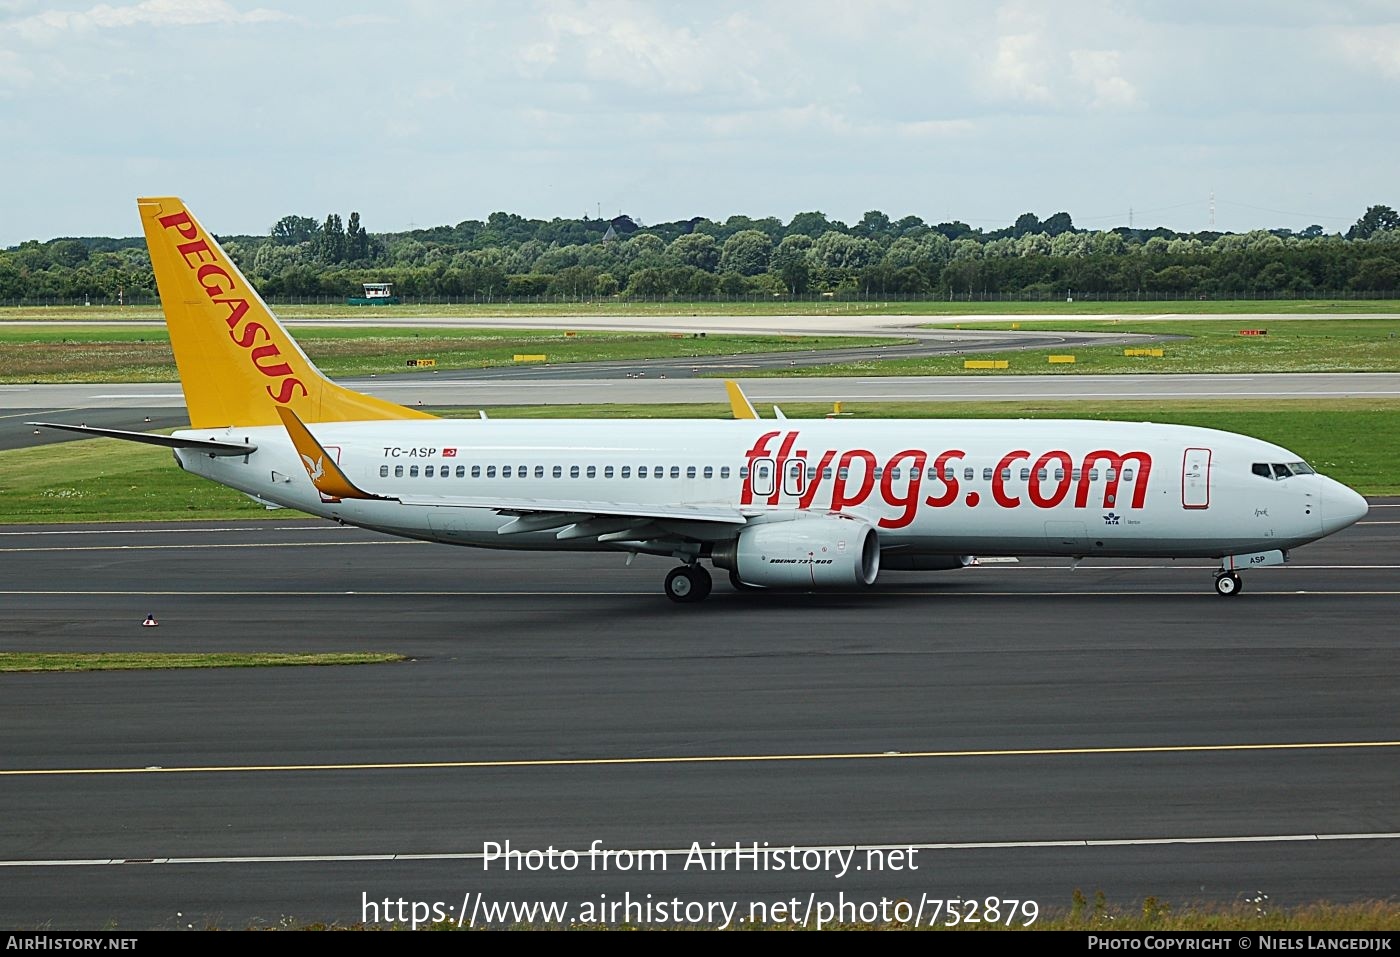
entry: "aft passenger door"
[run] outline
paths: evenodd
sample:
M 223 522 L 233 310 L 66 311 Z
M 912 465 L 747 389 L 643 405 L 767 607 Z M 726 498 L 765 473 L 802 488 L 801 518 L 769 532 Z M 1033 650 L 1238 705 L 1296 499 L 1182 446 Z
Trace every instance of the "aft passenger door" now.
M 1188 509 L 1207 509 L 1210 503 L 1210 494 L 1211 450 L 1202 448 L 1189 448 L 1184 451 L 1182 471 L 1182 507 Z

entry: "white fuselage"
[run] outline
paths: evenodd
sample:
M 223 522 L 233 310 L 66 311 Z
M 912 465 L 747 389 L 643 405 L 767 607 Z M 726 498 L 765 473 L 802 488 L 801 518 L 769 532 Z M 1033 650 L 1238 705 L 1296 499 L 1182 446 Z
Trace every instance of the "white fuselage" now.
M 251 442 L 259 447 L 247 457 L 211 457 L 191 450 L 176 453 L 184 468 L 267 501 L 396 535 L 484 547 L 597 549 L 627 547 L 589 537 L 561 538 L 558 529 L 501 535 L 513 517 L 488 506 L 462 504 L 462 500 L 550 503 L 588 502 L 630 506 L 712 506 L 738 510 L 752 522 L 774 520 L 800 512 L 837 512 L 866 521 L 877 530 L 881 550 L 891 556 L 984 554 L 1212 557 L 1298 546 L 1347 526 L 1364 514 L 1366 502 L 1349 488 L 1305 468 L 1299 456 L 1270 443 L 1215 430 L 1170 425 L 1058 420 L 438 420 L 315 424 L 311 430 L 350 480 L 367 493 L 416 501 L 327 500 L 315 490 L 283 428 L 185 430 L 180 436 Z M 731 540 L 743 526 L 673 520 L 654 523 L 696 541 Z

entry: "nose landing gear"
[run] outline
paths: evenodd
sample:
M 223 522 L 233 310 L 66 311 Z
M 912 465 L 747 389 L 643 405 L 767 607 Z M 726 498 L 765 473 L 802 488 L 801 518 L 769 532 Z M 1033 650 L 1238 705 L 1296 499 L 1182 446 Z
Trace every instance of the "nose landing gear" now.
M 1217 594 L 1223 597 L 1237 596 L 1242 589 L 1242 580 L 1240 576 L 1232 572 L 1221 572 L 1215 576 L 1214 587 Z

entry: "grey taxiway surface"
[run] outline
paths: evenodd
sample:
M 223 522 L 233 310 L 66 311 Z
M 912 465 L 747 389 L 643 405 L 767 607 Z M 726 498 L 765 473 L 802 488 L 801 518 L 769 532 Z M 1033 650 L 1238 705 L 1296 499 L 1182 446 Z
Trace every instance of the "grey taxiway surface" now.
M 734 593 L 721 583 L 705 604 L 676 607 L 659 593 L 665 562 L 616 556 L 503 554 L 405 542 L 318 522 L 8 528 L 0 532 L 0 642 L 7 651 L 389 650 L 412 660 L 378 667 L 0 675 L 0 926 L 59 928 L 225 926 L 364 919 L 367 901 L 439 901 L 453 910 L 506 901 L 594 902 L 830 901 L 1017 898 L 1065 908 L 1075 888 L 1115 900 L 1234 901 L 1266 894 L 1270 903 L 1400 897 L 1400 650 L 1400 502 L 1381 500 L 1360 526 L 1295 552 L 1292 565 L 1251 574 L 1240 597 L 1215 597 L 1208 562 L 995 562 L 953 573 L 887 576 L 861 595 L 771 596 Z M 575 871 L 483 869 L 483 845 L 509 841 L 513 849 L 657 849 L 895 845 L 916 848 L 899 868 L 859 855 L 851 868 L 701 870 L 679 853 L 631 871 L 584 857 Z

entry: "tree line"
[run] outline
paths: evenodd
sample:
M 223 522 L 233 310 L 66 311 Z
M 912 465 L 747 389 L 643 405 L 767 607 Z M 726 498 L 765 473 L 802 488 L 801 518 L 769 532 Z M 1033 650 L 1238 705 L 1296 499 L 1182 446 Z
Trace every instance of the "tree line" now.
M 358 294 L 363 282 L 391 282 L 401 297 L 500 300 L 557 299 L 869 296 L 976 298 L 1304 296 L 1331 293 L 1394 295 L 1400 288 L 1400 215 L 1388 206 L 1371 206 L 1346 233 L 1326 234 L 1320 226 L 1230 233 L 1121 228 L 1099 231 L 1077 229 L 1065 211 L 1042 219 L 1028 212 L 1003 229 L 984 231 L 956 221 L 931 224 L 914 215 L 896 220 L 872 210 L 851 226 L 817 212 L 798 213 L 788 222 L 734 215 L 722 222 L 699 218 L 646 226 L 629 217 L 537 220 L 502 212 L 450 226 L 371 235 L 353 211 L 345 222 L 334 212 L 322 221 L 292 214 L 276 221 L 265 236 L 219 237 L 226 250 L 263 296 L 280 298 L 341 297 Z M 144 240 L 92 237 L 31 241 L 0 251 L 0 301 L 148 302 L 156 292 Z

